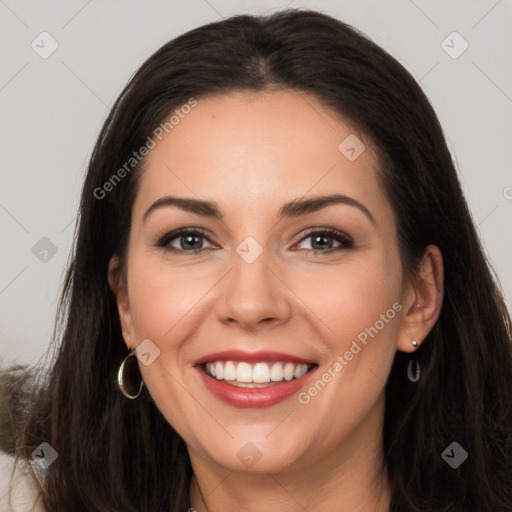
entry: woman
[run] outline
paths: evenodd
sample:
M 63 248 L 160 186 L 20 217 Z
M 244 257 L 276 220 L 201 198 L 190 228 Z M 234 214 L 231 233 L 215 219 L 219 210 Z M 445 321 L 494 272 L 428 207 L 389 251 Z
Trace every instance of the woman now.
M 512 510 L 512 365 L 509 317 L 480 245 L 437 118 L 418 85 L 396 60 L 349 26 L 315 11 L 286 11 L 266 17 L 238 16 L 195 29 L 166 44 L 144 63 L 117 100 L 98 138 L 83 188 L 76 245 L 62 299 L 64 329 L 51 371 L 39 385 L 15 374 L 10 379 L 18 461 L 28 460 L 42 510 L 160 511 L 277 510 L 451 511 Z

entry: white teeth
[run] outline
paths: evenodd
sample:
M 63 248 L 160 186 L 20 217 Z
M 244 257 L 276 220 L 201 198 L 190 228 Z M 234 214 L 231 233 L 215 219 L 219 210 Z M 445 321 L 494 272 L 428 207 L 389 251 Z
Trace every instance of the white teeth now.
M 304 376 L 309 370 L 312 365 L 306 364 L 297 364 L 289 362 L 276 362 L 272 363 L 260 362 L 252 364 L 246 362 L 220 361 L 206 363 L 205 368 L 207 373 L 219 380 L 231 381 L 234 385 L 245 384 L 245 387 L 254 387 L 253 384 L 259 385 L 271 382 L 275 382 L 290 381 Z
M 239 382 L 244 382 L 248 383 L 252 382 L 252 370 L 250 364 L 244 362 L 240 362 L 237 367 L 236 374 L 236 380 Z M 216 363 L 219 364 L 221 363 Z
M 221 362 L 216 362 L 215 365 L 215 375 L 218 380 L 222 380 L 223 378 L 223 366 Z
M 270 380 L 276 382 L 282 381 L 284 377 L 283 374 L 283 365 L 279 362 L 275 362 L 272 366 L 270 370 Z
M 284 368 L 284 379 L 288 381 L 292 380 L 294 376 L 294 372 L 295 366 L 293 363 L 286 363 L 285 367 Z
M 232 381 L 236 380 L 236 368 L 232 361 L 227 361 L 224 367 L 224 380 Z
M 303 364 L 301 365 L 297 365 L 294 370 L 293 376 L 296 378 L 299 378 L 307 373 L 308 369 L 308 365 L 307 364 Z
M 263 363 L 256 363 L 252 371 L 252 381 L 256 383 L 264 383 L 270 381 L 270 370 L 267 364 Z

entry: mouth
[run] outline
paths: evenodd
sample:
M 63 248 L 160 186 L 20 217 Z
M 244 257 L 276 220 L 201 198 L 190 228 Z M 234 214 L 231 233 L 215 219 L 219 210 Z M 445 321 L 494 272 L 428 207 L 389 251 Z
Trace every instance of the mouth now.
M 208 376 L 217 380 L 233 386 L 247 388 L 260 388 L 274 386 L 284 382 L 288 382 L 299 379 L 307 374 L 315 365 L 311 363 L 296 363 L 283 361 L 271 362 L 262 361 L 254 363 L 242 361 L 215 361 L 206 363 L 201 366 L 202 371 Z
M 218 399 L 234 407 L 244 407 L 259 408 L 273 406 L 301 390 L 310 380 L 312 375 L 318 367 L 317 363 L 294 356 L 282 353 L 263 351 L 255 353 L 250 353 L 239 351 L 226 351 L 209 355 L 195 362 L 195 367 L 204 385 L 209 392 Z

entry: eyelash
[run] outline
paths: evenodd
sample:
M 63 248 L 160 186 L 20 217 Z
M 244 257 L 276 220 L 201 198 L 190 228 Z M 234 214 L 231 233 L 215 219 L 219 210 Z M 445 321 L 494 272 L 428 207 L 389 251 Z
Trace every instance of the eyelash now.
M 324 250 L 306 249 L 302 249 L 314 254 L 328 254 L 350 249 L 354 247 L 354 243 L 351 237 L 342 232 L 332 228 L 312 228 L 296 243 L 300 243 L 313 235 L 327 235 L 327 237 L 341 243 L 341 247 Z M 186 255 L 198 255 L 211 248 L 190 249 L 192 250 L 182 249 L 177 249 L 169 245 L 171 241 L 187 234 L 198 235 L 206 239 L 208 242 L 213 243 L 200 229 L 194 228 L 182 228 L 182 229 L 165 234 L 156 244 L 157 247 L 163 248 L 177 254 Z

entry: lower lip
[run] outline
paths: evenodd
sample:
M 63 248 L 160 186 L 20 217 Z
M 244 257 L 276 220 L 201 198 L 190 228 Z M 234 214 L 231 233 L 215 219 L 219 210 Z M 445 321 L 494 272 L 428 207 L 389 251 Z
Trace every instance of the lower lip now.
M 310 379 L 312 374 L 317 370 L 316 366 L 301 378 L 265 387 L 259 388 L 247 388 L 230 385 L 209 376 L 203 371 L 201 367 L 195 367 L 208 390 L 216 397 L 220 400 L 229 405 L 240 408 L 262 408 L 269 407 L 283 401 L 303 388 Z

